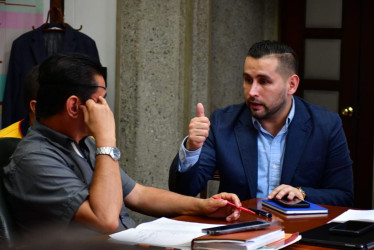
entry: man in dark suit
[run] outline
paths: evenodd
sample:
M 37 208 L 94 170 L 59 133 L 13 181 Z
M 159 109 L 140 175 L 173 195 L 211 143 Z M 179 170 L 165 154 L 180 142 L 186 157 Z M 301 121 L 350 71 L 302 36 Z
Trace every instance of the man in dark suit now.
M 205 116 L 202 104 L 197 104 L 197 116 L 191 120 L 189 127 L 189 136 L 185 138 L 170 170 L 169 188 L 180 193 L 194 196 L 204 189 L 216 170 L 220 171 L 220 191 L 236 193 L 240 199 L 260 198 L 279 199 L 286 197 L 291 200 L 296 197 L 316 203 L 346 206 L 353 206 L 353 188 L 352 165 L 346 140 L 340 119 L 337 114 L 319 106 L 313 105 L 298 97 L 294 96 L 299 84 L 297 55 L 290 47 L 275 41 L 263 41 L 252 45 L 244 62 L 243 84 L 245 103 L 216 110 L 209 119 Z

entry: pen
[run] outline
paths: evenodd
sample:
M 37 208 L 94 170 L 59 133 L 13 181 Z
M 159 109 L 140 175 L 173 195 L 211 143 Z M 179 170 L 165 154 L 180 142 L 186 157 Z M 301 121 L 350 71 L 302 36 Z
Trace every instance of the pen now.
M 248 209 L 241 206 L 239 207 L 234 204 L 234 203 L 227 201 L 227 204 L 238 209 L 252 214 L 257 214 L 253 211 Z M 214 196 L 212 196 L 212 198 L 218 200 L 222 200 L 221 198 Z
M 254 212 L 258 215 L 260 215 L 264 216 L 268 218 L 271 218 L 272 216 L 273 215 L 269 212 L 262 210 L 251 208 L 247 208 L 250 210 Z

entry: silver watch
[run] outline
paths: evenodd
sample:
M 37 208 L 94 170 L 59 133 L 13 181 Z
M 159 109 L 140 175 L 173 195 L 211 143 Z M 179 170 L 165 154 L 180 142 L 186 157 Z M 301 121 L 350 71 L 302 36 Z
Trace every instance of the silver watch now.
M 120 158 L 120 154 L 121 156 L 119 149 L 115 147 L 98 147 L 96 150 L 96 155 L 110 155 L 113 160 L 118 161 Z

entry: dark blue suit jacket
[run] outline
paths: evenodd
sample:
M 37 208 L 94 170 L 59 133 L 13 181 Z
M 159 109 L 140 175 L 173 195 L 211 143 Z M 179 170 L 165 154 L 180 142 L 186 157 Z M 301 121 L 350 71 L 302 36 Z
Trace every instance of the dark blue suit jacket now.
M 353 185 L 352 162 L 350 158 L 346 139 L 342 127 L 341 121 L 338 115 L 318 106 L 310 104 L 298 97 L 294 97 L 295 103 L 295 115 L 288 129 L 281 179 L 281 184 L 287 184 L 295 187 L 301 186 L 307 195 L 306 199 L 314 203 L 347 206 L 353 206 Z M 175 185 L 169 187 L 174 191 L 184 194 L 194 196 L 206 187 L 207 181 L 212 178 L 214 172 L 218 168 L 221 178 L 220 191 L 236 193 L 241 200 L 255 198 L 257 191 L 257 182 L 258 162 L 257 137 L 258 131 L 254 128 L 251 118 L 251 114 L 245 103 L 238 105 L 234 105 L 215 111 L 210 118 L 211 124 L 209 136 L 204 144 L 198 161 L 191 169 L 184 173 L 180 173 L 176 170 L 178 166 L 178 154 L 173 162 L 170 171 L 170 178 L 175 178 Z
M 2 113 L 2 128 L 6 127 L 11 124 L 22 119 L 28 115 L 27 111 L 24 106 L 22 93 L 23 93 L 24 78 L 34 65 L 39 64 L 50 55 L 48 54 L 46 46 L 45 47 L 44 33 L 42 29 L 43 25 L 38 28 L 21 35 L 13 42 L 9 61 L 9 65 L 4 93 Z M 99 56 L 95 41 L 88 36 L 67 26 L 63 35 L 63 41 L 61 50 L 57 52 L 77 52 L 82 53 L 99 60 Z M 59 31 L 48 31 L 51 32 L 61 32 Z

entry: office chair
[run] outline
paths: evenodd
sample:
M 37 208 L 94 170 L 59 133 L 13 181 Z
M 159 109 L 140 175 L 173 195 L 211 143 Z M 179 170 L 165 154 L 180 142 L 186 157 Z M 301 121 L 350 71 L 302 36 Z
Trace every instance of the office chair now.
M 15 242 L 17 236 L 16 235 L 14 222 L 9 211 L 8 205 L 5 199 L 5 191 L 3 185 L 3 167 L 7 165 L 10 157 L 21 139 L 17 138 L 0 138 L 0 249 L 7 248 L 11 248 Z
M 209 180 L 216 181 L 220 181 L 220 175 L 219 170 L 216 170 L 213 175 L 213 177 Z M 207 198 L 208 192 L 208 185 L 207 188 L 201 191 L 200 194 L 200 198 L 204 199 Z

